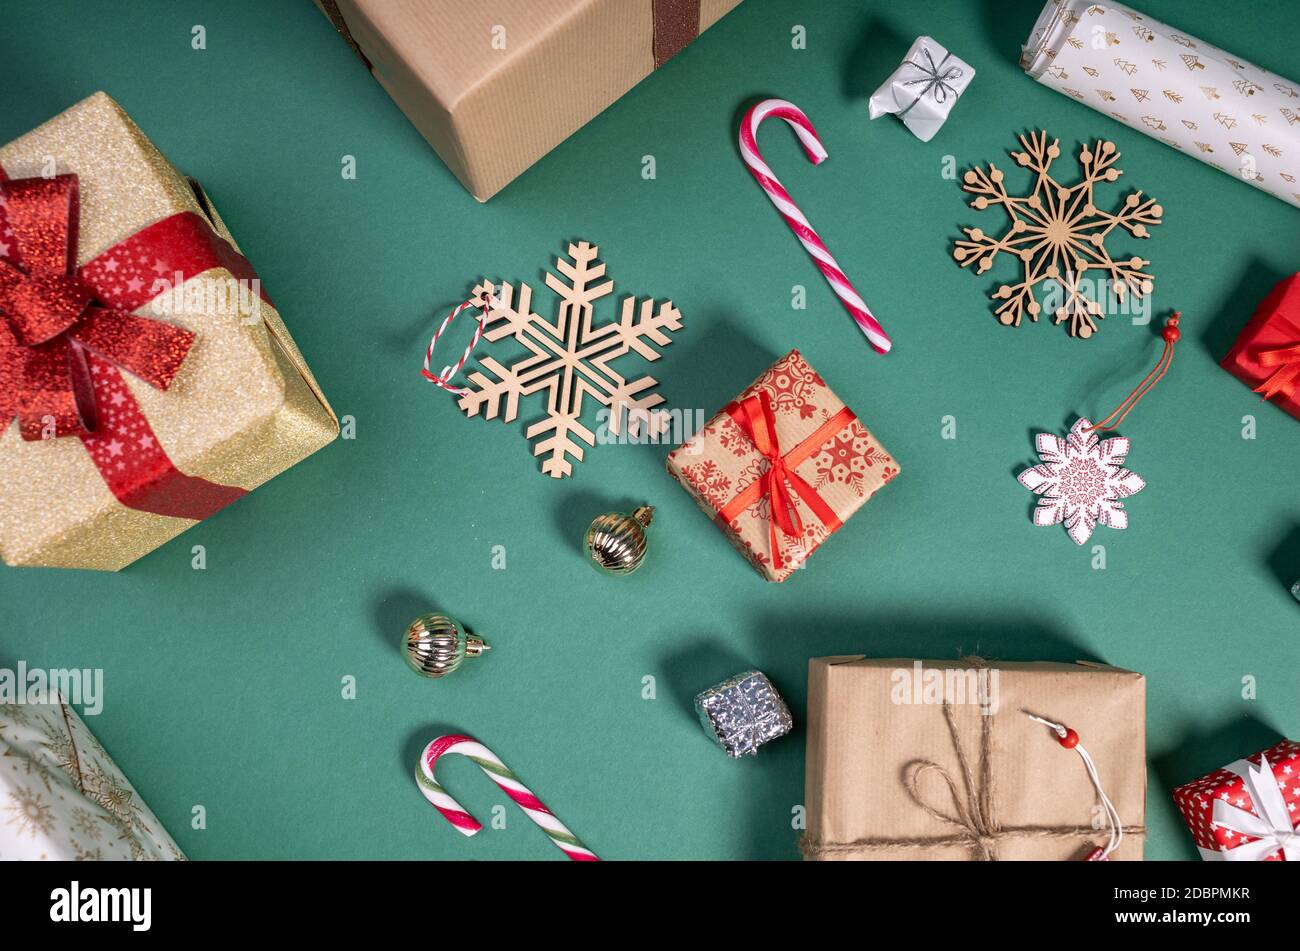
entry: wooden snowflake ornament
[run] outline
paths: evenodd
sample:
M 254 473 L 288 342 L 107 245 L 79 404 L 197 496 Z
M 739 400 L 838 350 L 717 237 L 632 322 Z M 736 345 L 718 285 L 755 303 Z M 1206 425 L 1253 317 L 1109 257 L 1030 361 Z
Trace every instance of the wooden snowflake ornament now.
M 597 262 L 598 248 L 582 241 L 568 246 L 568 258 L 555 261 L 558 274 L 546 273 L 546 283 L 561 299 L 554 324 L 532 311 L 532 289 L 526 284 L 519 285 L 483 283 L 474 288 L 475 299 L 485 293 L 492 299 L 483 323 L 483 338 L 492 343 L 511 336 L 531 353 L 508 367 L 486 355 L 478 362 L 487 373 L 473 372 L 457 403 L 466 414 L 511 422 L 517 417 L 519 398 L 541 392 L 547 393 L 547 416 L 525 429 L 526 439 L 536 439 L 533 455 L 546 456 L 541 469 L 556 479 L 572 474 L 572 460 L 582 461 L 585 446 L 595 445 L 596 435 L 580 421 L 587 395 L 609 408 L 608 431 L 612 436 L 657 437 L 670 425 L 669 413 L 651 409 L 665 401 L 662 395 L 649 391 L 658 381 L 646 375 L 629 381 L 611 368 L 611 362 L 631 351 L 646 361 L 656 361 L 661 355 L 656 348 L 672 343 L 668 332 L 681 329 L 681 315 L 669 300 L 655 308 L 653 299 L 623 298 L 620 320 L 593 328 L 594 302 L 613 292 L 613 281 L 604 280 L 605 264 Z
M 957 239 L 953 255 L 963 268 L 977 262 L 976 273 L 988 272 L 1000 251 L 1016 256 L 1023 272 L 1019 283 L 1001 285 L 990 298 L 1003 301 L 994 309 L 999 322 L 1007 326 L 1019 326 L 1025 313 L 1035 322 L 1044 306 L 1034 291 L 1039 288 L 1058 325 L 1067 321 L 1070 335 L 1086 339 L 1097 330 L 1097 319 L 1106 317 L 1100 298 L 1108 291 L 1121 303 L 1128 294 L 1136 298 L 1151 293 L 1154 277 L 1143 270 L 1151 263 L 1139 257 L 1113 260 L 1104 242 L 1117 227 L 1137 238 L 1149 237 L 1148 226 L 1159 225 L 1164 209 L 1139 191 L 1127 197 L 1117 214 L 1101 211 L 1095 204 L 1094 187 L 1101 182 L 1114 183 L 1123 172 L 1113 166 L 1120 156 L 1112 142 L 1102 141 L 1081 148 L 1079 159 L 1083 180 L 1067 188 L 1050 175 L 1051 163 L 1061 155 L 1058 138 L 1048 144 L 1046 131 L 1018 137 L 1025 151 L 1009 153 L 1016 162 L 1035 173 L 1033 191 L 1026 197 L 1009 196 L 1003 183 L 1004 173 L 991 164 L 965 172 L 963 189 L 977 196 L 970 205 L 980 211 L 1001 204 L 1010 219 L 1009 231 L 996 239 L 978 228 L 963 228 L 968 239 Z

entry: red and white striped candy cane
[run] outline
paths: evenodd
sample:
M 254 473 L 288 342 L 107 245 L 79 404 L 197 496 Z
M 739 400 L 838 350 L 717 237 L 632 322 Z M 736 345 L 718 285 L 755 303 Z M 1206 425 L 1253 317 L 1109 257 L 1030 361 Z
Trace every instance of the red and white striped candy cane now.
M 806 114 L 791 102 L 779 99 L 767 99 L 758 103 L 747 112 L 741 123 L 739 134 L 739 144 L 743 159 L 754 177 L 813 259 L 840 300 L 877 352 L 886 353 L 891 349 L 892 342 L 815 231 L 761 156 L 756 143 L 756 132 L 762 121 L 771 115 L 783 119 L 793 129 L 811 162 L 816 166 L 826 159 L 828 154 Z
M 435 780 L 434 771 L 438 758 L 450 754 L 464 755 L 480 767 L 569 858 L 576 861 L 598 861 L 598 857 L 581 843 L 577 838 L 513 773 L 493 752 L 469 735 L 448 735 L 437 738 L 427 745 L 422 754 L 415 775 L 423 796 L 455 827 L 467 837 L 475 834 L 483 827 Z
M 433 336 L 427 350 L 421 375 L 434 384 L 455 395 L 464 395 L 468 390 L 452 386 L 449 381 L 464 365 L 473 349 L 481 339 L 491 303 L 490 293 L 485 290 L 477 297 L 466 301 L 458 305 L 449 313 Z M 440 374 L 434 375 L 430 368 L 431 360 L 438 339 L 456 317 L 463 311 L 474 306 L 480 307 L 481 311 L 475 331 L 459 361 L 453 366 L 444 367 Z

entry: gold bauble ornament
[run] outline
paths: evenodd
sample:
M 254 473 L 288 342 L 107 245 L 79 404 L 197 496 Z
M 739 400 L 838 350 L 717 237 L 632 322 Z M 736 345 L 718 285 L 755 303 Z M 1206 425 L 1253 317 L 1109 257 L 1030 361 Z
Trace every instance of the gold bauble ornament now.
M 650 506 L 644 505 L 639 507 L 629 515 L 621 513 L 608 513 L 595 519 L 588 528 L 585 538 L 585 548 L 593 564 L 606 573 L 617 575 L 629 574 L 640 566 L 645 557 L 646 547 L 646 529 L 651 523 L 654 509 Z
M 456 670 L 465 658 L 477 657 L 491 648 L 481 638 L 465 633 L 455 620 L 443 614 L 426 614 L 413 620 L 405 633 L 405 654 L 409 666 L 419 674 L 434 679 L 440 678 Z

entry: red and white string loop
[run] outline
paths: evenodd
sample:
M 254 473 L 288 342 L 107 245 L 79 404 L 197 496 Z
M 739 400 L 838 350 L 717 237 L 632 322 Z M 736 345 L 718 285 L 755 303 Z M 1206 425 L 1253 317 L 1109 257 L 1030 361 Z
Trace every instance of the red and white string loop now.
M 463 395 L 469 391 L 465 388 L 451 385 L 450 380 L 459 372 L 482 337 L 485 324 L 489 316 L 492 300 L 489 292 L 485 290 L 481 294 L 458 305 L 448 314 L 433 336 L 427 350 L 421 375 L 435 385 L 454 395 Z M 461 358 L 453 365 L 445 366 L 436 376 L 431 370 L 431 361 L 438 339 L 461 312 L 474 307 L 482 308 L 475 331 Z

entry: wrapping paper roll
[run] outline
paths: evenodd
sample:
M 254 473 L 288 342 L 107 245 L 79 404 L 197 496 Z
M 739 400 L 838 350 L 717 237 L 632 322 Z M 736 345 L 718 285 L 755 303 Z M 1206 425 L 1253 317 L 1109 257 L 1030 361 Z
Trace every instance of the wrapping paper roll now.
M 1020 65 L 1036 80 L 1212 166 L 1300 208 L 1300 85 L 1190 36 L 1118 3 L 1093 3 L 1086 0 L 1048 0 L 1023 49 Z

